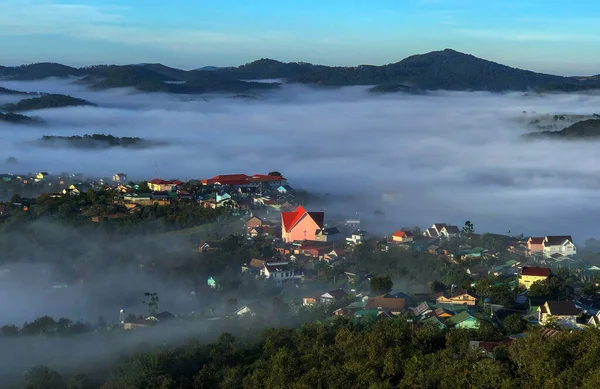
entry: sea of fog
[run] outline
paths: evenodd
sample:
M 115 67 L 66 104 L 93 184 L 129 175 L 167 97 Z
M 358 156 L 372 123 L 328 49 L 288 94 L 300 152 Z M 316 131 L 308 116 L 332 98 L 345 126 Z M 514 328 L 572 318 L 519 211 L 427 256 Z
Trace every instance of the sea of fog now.
M 471 219 L 477 231 L 520 234 L 572 234 L 578 242 L 600 234 L 600 226 L 596 222 L 600 206 L 600 143 L 593 141 L 572 142 L 550 141 L 525 142 L 519 136 L 533 130 L 525 125 L 538 114 L 591 114 L 600 111 L 600 95 L 563 95 L 527 96 L 522 93 L 497 94 L 458 92 L 439 92 L 422 95 L 397 94 L 383 95 L 371 94 L 366 87 L 315 89 L 298 85 L 285 85 L 281 90 L 259 94 L 255 97 L 212 94 L 196 96 L 139 93 L 128 89 L 92 91 L 72 80 L 48 80 L 33 82 L 0 82 L 3 87 L 21 90 L 69 94 L 95 103 L 99 106 L 43 110 L 26 113 L 44 118 L 48 126 L 34 127 L 0 124 L 0 168 L 6 172 L 67 171 L 106 176 L 125 171 L 133 179 L 164 178 L 192 179 L 227 173 L 252 173 L 279 170 L 288 178 L 292 186 L 329 194 L 326 204 L 318 204 L 327 210 L 368 217 L 378 208 L 386 214 L 373 228 L 382 233 L 399 227 L 444 222 L 461 225 Z M 98 151 L 38 148 L 27 143 L 44 135 L 72 135 L 102 133 L 118 136 L 134 136 L 170 142 L 168 146 L 142 150 L 116 149 Z M 1 166 L 9 155 L 19 159 L 19 166 Z M 0 95 L 0 104 L 17 101 L 20 97 Z M 394 193 L 393 201 L 381 202 L 383 192 Z

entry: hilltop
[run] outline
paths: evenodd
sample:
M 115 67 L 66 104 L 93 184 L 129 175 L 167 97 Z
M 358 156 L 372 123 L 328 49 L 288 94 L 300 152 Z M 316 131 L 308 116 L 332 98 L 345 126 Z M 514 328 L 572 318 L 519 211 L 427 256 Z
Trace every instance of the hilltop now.
M 52 108 L 57 108 L 73 106 L 94 106 L 96 105 L 83 99 L 77 98 L 71 96 L 58 94 L 44 94 L 40 96 L 32 98 L 24 99 L 16 103 L 6 104 L 0 108 L 6 111 L 14 112 Z
M 4 113 L 0 112 L 0 122 L 6 122 L 14 124 L 41 124 L 44 122 L 40 119 L 34 118 L 27 116 L 19 114 L 13 113 Z
M 192 70 L 185 70 L 169 67 L 161 64 L 115 65 L 92 66 L 79 69 L 53 63 L 44 63 L 12 67 L 0 67 L 0 78 L 30 80 L 48 77 L 80 77 L 82 81 L 95 88 L 133 87 L 140 90 L 152 92 L 185 93 L 226 92 L 243 93 L 250 90 L 278 88 L 277 84 L 250 82 L 245 80 L 283 79 L 288 82 L 329 86 L 351 86 L 356 85 L 375 86 L 373 92 L 390 92 L 424 90 L 445 90 L 502 92 L 506 91 L 571 92 L 594 89 L 600 89 L 600 78 L 596 76 L 586 77 L 566 77 L 535 72 L 511 67 L 449 49 L 410 56 L 398 62 L 379 66 L 363 65 L 350 67 L 318 65 L 304 62 L 285 62 L 264 58 L 235 67 L 211 67 Z
M 566 140 L 593 138 L 600 137 L 600 119 L 588 119 L 576 123 L 559 131 L 549 131 L 533 132 L 525 135 L 526 137 L 535 138 L 568 139 Z
M 38 94 L 36 93 L 26 92 L 15 90 L 10 89 L 2 87 L 0 87 L 0 94 L 13 95 L 27 95 Z

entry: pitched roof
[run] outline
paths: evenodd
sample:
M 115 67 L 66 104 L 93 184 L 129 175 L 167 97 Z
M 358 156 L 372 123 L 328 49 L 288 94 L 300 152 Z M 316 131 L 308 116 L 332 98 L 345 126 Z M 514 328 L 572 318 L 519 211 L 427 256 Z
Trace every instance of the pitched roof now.
M 406 236 L 406 232 L 404 231 L 395 231 L 393 234 L 394 237 L 402 237 Z
M 562 245 L 566 243 L 567 242 L 573 242 L 572 237 L 570 236 L 547 236 L 544 242 L 544 245 L 549 246 L 553 246 Z
M 322 298 L 329 298 L 324 296 L 327 295 L 329 295 L 334 298 L 332 299 L 338 300 L 346 296 L 347 296 L 347 294 L 344 290 L 340 289 L 336 289 L 338 290 L 333 290 L 323 294 L 323 295 L 319 296 Z
M 537 267 L 523 267 L 522 270 L 521 275 L 527 276 L 531 276 L 548 277 L 550 274 L 550 270 L 549 268 Z
M 149 183 L 159 185 L 181 185 L 182 183 L 181 181 L 177 180 L 164 180 L 157 178 L 155 178 L 151 180 L 150 179 Z
M 446 227 L 446 223 L 434 223 L 434 228 L 437 229 L 438 232 L 445 227 Z
M 556 316 L 576 316 L 581 313 L 581 309 L 576 306 L 573 301 L 547 301 L 546 303 L 549 309 L 549 314 Z
M 433 228 L 430 228 L 426 229 L 427 234 L 432 237 L 437 237 L 439 235 L 437 231 Z
M 374 309 L 381 308 L 384 310 L 393 310 L 391 311 L 399 310 L 403 310 L 405 307 L 405 299 L 392 297 L 391 295 L 381 295 L 383 296 L 369 297 L 366 304 L 366 309 Z
M 463 311 L 447 319 L 449 321 L 454 324 L 458 324 L 471 318 L 475 318 L 466 311 Z
M 443 229 L 449 234 L 459 234 L 460 232 L 460 231 L 457 226 L 445 226 Z
M 544 240 L 544 237 L 530 237 L 529 240 L 531 243 L 532 244 L 542 244 Z
M 265 260 L 257 259 L 251 259 L 251 260 L 248 265 L 249 267 L 256 268 L 262 268 L 266 261 Z
M 324 226 L 324 212 L 307 212 L 302 206 L 298 206 L 295 211 L 291 212 L 281 212 L 282 220 L 282 224 L 286 231 L 290 231 L 294 226 L 294 225 L 298 223 L 302 217 L 306 214 L 316 223 L 318 227 L 322 229 Z
M 285 180 L 285 178 L 281 176 L 268 175 L 262 174 L 256 174 L 248 178 L 248 181 L 253 182 L 274 182 L 278 181 Z

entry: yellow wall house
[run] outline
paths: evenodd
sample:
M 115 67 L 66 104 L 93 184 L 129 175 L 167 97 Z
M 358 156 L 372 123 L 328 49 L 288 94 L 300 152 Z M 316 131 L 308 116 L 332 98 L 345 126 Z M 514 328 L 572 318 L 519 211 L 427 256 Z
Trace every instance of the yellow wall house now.
M 577 326 L 577 319 L 582 309 L 577 308 L 573 301 L 546 301 L 544 305 L 538 307 L 538 320 L 543 326 L 552 320 L 556 320 L 557 324 L 567 327 L 573 327 Z
M 519 284 L 527 289 L 529 289 L 534 282 L 546 280 L 550 275 L 550 269 L 541 267 L 523 267 L 523 268 L 519 277 Z

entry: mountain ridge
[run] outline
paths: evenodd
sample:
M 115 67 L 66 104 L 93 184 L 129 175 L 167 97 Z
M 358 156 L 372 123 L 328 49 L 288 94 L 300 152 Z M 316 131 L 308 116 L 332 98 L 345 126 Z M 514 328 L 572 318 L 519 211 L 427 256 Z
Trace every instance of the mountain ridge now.
M 215 67 L 210 70 L 183 70 L 156 63 L 143 63 L 136 65 L 100 65 L 76 68 L 50 62 L 12 67 L 0 67 L 0 79 L 38 79 L 46 77 L 81 77 L 83 82 L 97 88 L 133 87 L 141 90 L 174 93 L 197 93 L 225 91 L 242 93 L 254 89 L 266 89 L 277 88 L 278 84 L 260 85 L 245 80 L 283 79 L 287 82 L 337 87 L 358 85 L 378 86 L 373 91 L 402 92 L 405 88 L 389 88 L 390 84 L 421 90 L 453 90 L 503 92 L 507 91 L 574 92 L 600 88 L 600 78 L 595 76 L 568 77 L 530 71 L 505 65 L 451 49 L 435 51 L 408 56 L 400 61 L 383 65 L 333 66 L 321 65 L 304 62 L 284 62 L 268 58 L 263 58 L 235 67 Z

